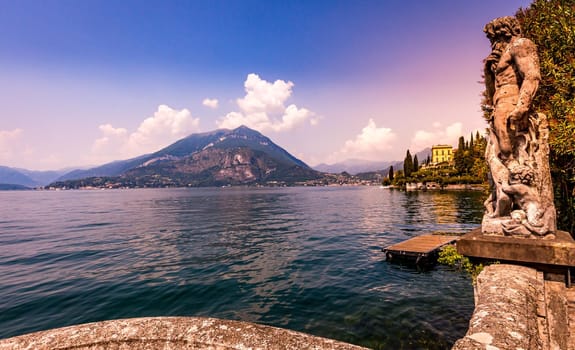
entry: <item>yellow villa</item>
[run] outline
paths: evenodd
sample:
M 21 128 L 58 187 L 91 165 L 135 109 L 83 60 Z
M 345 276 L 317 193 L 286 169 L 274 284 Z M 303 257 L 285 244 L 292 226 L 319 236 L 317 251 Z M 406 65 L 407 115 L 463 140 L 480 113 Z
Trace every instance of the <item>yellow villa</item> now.
M 453 160 L 453 147 L 450 145 L 434 145 L 432 146 L 431 157 L 431 163 L 433 164 L 437 164 L 445 162 L 451 163 Z

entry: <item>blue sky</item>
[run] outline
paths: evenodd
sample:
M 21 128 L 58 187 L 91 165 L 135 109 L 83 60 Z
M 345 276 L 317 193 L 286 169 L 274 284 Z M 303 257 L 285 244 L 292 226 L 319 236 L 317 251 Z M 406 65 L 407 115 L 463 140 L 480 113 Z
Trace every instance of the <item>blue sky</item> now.
M 413 153 L 438 142 L 456 145 L 457 137 L 485 127 L 479 107 L 482 60 L 489 52 L 489 44 L 482 31 L 484 24 L 496 17 L 514 14 L 519 7 L 527 7 L 530 1 L 447 1 L 374 1 L 353 0 L 345 1 L 186 1 L 2 0 L 0 8 L 0 165 L 42 170 L 76 166 L 94 165 L 155 151 L 191 133 L 244 124 L 258 130 L 310 165 L 356 158 L 380 161 L 402 159 L 408 147 Z

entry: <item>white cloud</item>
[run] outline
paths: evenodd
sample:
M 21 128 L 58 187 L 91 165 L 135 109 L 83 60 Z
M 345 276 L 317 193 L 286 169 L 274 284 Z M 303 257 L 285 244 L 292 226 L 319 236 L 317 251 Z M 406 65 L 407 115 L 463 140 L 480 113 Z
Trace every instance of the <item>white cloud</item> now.
M 126 128 L 117 128 L 109 124 L 104 124 L 99 126 L 102 136 L 93 142 L 92 151 L 92 161 L 97 163 L 136 156 L 158 150 L 194 132 L 199 131 L 199 118 L 193 118 L 189 110 L 185 109 L 179 110 L 173 109 L 166 105 L 160 105 L 154 115 L 145 119 L 134 132 L 130 133 Z
M 461 136 L 463 135 L 462 128 L 462 123 L 458 122 L 455 123 L 450 125 L 446 128 L 445 133 L 446 139 L 451 141 L 456 140 Z
M 4 130 L 0 130 L 0 145 L 4 146 L 8 146 L 15 141 L 20 139 L 23 132 L 23 130 L 19 128 L 10 131 Z M 1 149 L 4 150 L 4 148 Z
M 99 155 L 104 157 L 109 156 L 113 157 L 116 152 L 117 155 L 117 152 L 124 153 L 123 149 L 128 141 L 128 131 L 123 128 L 115 128 L 110 124 L 99 125 L 99 128 L 102 136 L 94 141 L 92 148 L 92 152 Z
M 457 145 L 458 138 L 463 135 L 462 130 L 462 122 L 457 122 L 452 124 L 441 130 L 441 124 L 436 122 L 431 125 L 435 128 L 431 131 L 425 130 L 420 130 L 416 131 L 411 141 L 410 150 L 415 153 L 433 145 L 440 144 L 447 144 L 455 146 Z
M 275 111 L 280 111 L 284 109 L 284 103 L 291 95 L 294 84 L 290 81 L 286 82 L 282 80 L 276 80 L 273 84 L 262 79 L 256 74 L 253 73 L 248 75 L 244 84 L 246 96 L 237 100 L 238 105 L 243 112 L 247 113 Z
M 60 165 L 61 160 L 56 155 L 49 153 L 48 147 L 43 148 L 41 154 L 37 150 L 30 146 L 23 129 L 18 128 L 11 130 L 0 130 L 0 165 L 19 167 L 36 170 L 41 169 L 52 169 L 56 166 Z
M 23 131 L 22 129 L 17 128 L 13 130 L 0 130 L 0 164 L 7 164 L 9 163 L 21 155 L 24 150 L 23 149 L 22 139 Z
M 216 99 L 213 99 L 205 98 L 202 103 L 205 106 L 214 109 L 218 108 L 218 103 L 220 102 Z
M 392 150 L 395 141 L 397 137 L 395 133 L 390 128 L 378 127 L 373 119 L 369 119 L 368 123 L 354 139 L 347 140 L 342 148 L 337 152 L 331 155 L 328 160 L 329 163 L 334 163 L 353 158 L 376 161 L 386 159 L 386 152 Z
M 299 108 L 294 103 L 286 107 L 285 103 L 291 96 L 294 84 L 289 81 L 277 80 L 272 83 L 264 80 L 254 73 L 248 75 L 244 84 L 246 95 L 242 98 L 236 100 L 239 110 L 231 112 L 222 118 L 217 123 L 218 127 L 232 129 L 244 125 L 262 132 L 270 130 L 278 132 L 290 130 L 305 123 L 307 120 L 312 125 L 317 125 L 319 120 L 315 118 L 315 113 L 305 108 Z

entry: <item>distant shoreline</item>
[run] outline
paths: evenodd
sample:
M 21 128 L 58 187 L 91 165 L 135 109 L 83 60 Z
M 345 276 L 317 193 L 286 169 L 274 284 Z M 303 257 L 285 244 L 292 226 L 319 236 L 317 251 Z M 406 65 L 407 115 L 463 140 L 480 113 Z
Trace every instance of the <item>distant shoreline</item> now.
M 160 186 L 156 187 L 95 187 L 91 186 L 71 188 L 54 187 L 50 188 L 46 187 L 40 187 L 32 188 L 24 186 L 7 184 L 0 184 L 0 191 L 67 191 L 72 190 L 91 191 L 100 190 L 123 189 L 147 189 L 176 188 L 248 188 L 301 187 L 378 187 L 381 189 L 397 190 L 409 192 L 418 191 L 486 191 L 489 187 L 484 184 L 451 184 L 443 186 L 434 186 L 418 184 L 413 183 L 407 186 L 403 187 L 391 185 L 389 186 L 383 186 L 375 184 L 347 184 L 342 184 L 315 185 L 305 184 L 247 184 L 237 185 L 215 186 L 168 186 L 164 187 Z
M 440 190 L 455 191 L 463 191 L 461 190 L 470 191 L 468 190 L 475 191 L 484 191 L 489 189 L 488 185 L 484 184 L 449 184 L 442 186 L 434 183 L 430 184 L 416 183 L 408 183 L 405 187 L 405 191 L 436 191 Z

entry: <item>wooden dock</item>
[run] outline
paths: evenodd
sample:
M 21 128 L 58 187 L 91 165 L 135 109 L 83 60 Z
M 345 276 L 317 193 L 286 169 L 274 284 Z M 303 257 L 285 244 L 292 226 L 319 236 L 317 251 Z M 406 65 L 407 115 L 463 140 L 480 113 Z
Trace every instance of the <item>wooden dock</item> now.
M 437 259 L 440 248 L 448 244 L 452 244 L 458 240 L 461 236 L 439 235 L 432 235 L 431 234 L 418 236 L 383 249 L 383 251 L 386 255 L 386 261 L 403 260 L 414 260 L 416 264 L 425 263 L 435 263 Z

